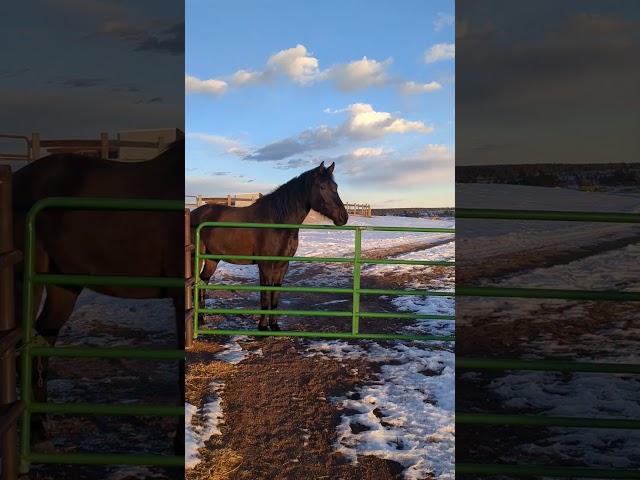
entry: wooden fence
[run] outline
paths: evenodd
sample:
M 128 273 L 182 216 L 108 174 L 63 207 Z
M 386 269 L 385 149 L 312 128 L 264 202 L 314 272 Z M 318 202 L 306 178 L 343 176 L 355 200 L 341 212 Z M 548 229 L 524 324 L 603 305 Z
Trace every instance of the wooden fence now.
M 194 209 L 202 205 L 209 204 L 217 204 L 229 206 L 247 206 L 255 202 L 258 198 L 262 197 L 262 193 L 249 193 L 245 194 L 228 195 L 224 197 L 210 197 L 199 195 L 185 195 L 185 208 Z
M 0 134 L 0 139 L 23 141 L 24 145 L 23 153 L 0 153 L 0 161 L 5 160 L 28 163 L 37 159 L 44 154 L 67 153 L 83 153 L 103 159 L 117 158 L 120 148 L 131 148 L 154 149 L 159 153 L 169 144 L 160 137 L 156 142 L 147 141 L 110 139 L 108 133 L 102 132 L 99 139 L 41 139 L 40 133 L 32 133 L 30 137 L 26 135 Z
M 22 339 L 21 331 L 16 325 L 14 302 L 14 265 L 22 261 L 22 253 L 14 248 L 13 241 L 13 230 L 11 169 L 7 166 L 0 166 L 0 385 L 0 446 L 1 472 L 0 476 L 1 480 L 15 480 L 18 476 L 17 439 L 17 421 L 24 408 L 22 403 L 16 397 L 16 361 L 17 351 L 16 346 Z
M 370 204 L 346 203 L 345 207 L 347 211 L 350 215 L 356 215 L 368 217 L 372 217 L 372 209 Z

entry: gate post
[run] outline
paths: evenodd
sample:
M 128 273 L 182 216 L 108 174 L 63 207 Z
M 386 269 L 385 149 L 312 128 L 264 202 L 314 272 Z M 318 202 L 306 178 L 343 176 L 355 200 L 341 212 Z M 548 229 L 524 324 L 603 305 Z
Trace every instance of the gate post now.
M 184 228 L 185 252 L 184 256 L 185 300 L 185 349 L 193 348 L 193 318 L 194 314 L 193 301 L 193 283 L 194 281 L 192 265 L 192 252 L 194 252 L 195 246 L 191 237 L 190 209 L 185 209 L 184 216 Z
M 37 160 L 40 156 L 40 134 L 38 133 L 32 133 L 32 139 L 30 145 L 30 161 L 32 161 Z
M 361 270 L 361 248 L 362 230 L 357 226 L 354 235 L 354 250 L 353 277 L 352 317 L 352 335 L 358 335 L 359 331 L 360 297 L 360 292 L 361 284 L 360 286 Z
M 100 133 L 100 158 L 103 159 L 108 159 L 109 155 L 109 134 L 105 132 L 101 132 L 103 133 Z
M 21 259 L 19 253 L 13 249 L 13 225 L 11 180 L 12 172 L 10 166 L 0 166 L 0 337 L 3 341 L 0 352 L 0 404 L 5 412 L 2 416 L 1 455 L 2 467 L 1 480 L 15 480 L 18 474 L 17 449 L 17 417 L 21 410 L 21 404 L 17 402 L 16 393 L 16 354 L 15 345 L 19 340 L 20 336 L 15 323 L 13 265 Z

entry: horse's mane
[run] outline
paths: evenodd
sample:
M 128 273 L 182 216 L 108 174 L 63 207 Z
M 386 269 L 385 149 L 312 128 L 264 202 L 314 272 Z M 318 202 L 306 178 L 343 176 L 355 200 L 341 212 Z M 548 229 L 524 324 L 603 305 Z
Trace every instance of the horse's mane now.
M 311 169 L 293 178 L 270 193 L 263 196 L 256 201 L 254 205 L 263 212 L 268 214 L 271 213 L 275 218 L 276 222 L 284 221 L 291 213 L 295 213 L 307 208 L 309 185 L 313 177 L 315 169 Z

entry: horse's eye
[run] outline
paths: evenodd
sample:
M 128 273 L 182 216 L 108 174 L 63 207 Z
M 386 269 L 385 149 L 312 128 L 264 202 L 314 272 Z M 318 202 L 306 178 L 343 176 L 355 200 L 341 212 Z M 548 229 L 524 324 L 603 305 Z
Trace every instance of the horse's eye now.
M 325 185 L 321 185 L 320 188 L 322 190 L 326 190 L 326 186 Z

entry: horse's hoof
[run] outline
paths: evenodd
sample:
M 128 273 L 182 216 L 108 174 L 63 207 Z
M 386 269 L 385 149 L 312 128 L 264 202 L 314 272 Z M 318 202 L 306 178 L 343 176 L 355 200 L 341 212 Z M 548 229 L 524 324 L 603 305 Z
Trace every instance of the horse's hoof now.
M 273 331 L 279 331 L 281 330 L 279 326 L 276 324 L 272 324 L 271 326 L 270 324 L 270 329 Z
M 258 325 L 258 330 L 261 331 L 266 331 L 270 329 L 266 326 Z

